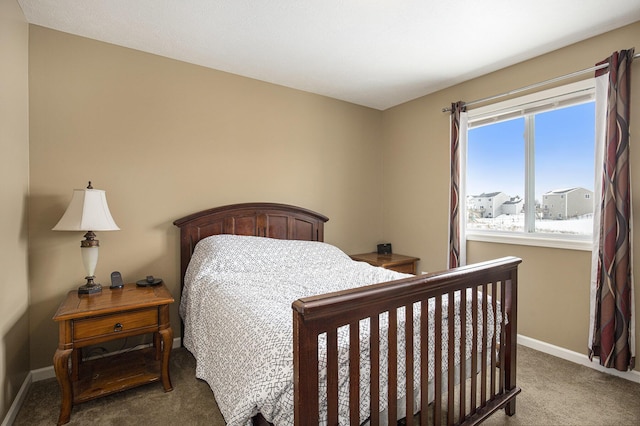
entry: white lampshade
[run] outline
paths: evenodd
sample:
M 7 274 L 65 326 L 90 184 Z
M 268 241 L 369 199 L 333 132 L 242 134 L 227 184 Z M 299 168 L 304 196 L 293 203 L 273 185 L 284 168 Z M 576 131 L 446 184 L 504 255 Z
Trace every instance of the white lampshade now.
M 109 210 L 104 190 L 92 189 L 74 189 L 73 195 L 70 203 L 62 217 L 52 230 L 58 231 L 114 231 L 120 229 L 113 219 Z
M 119 229 L 111 215 L 106 200 L 105 191 L 93 189 L 90 181 L 87 189 L 75 189 L 70 203 L 62 217 L 53 229 L 55 231 L 86 231 L 85 240 L 81 240 L 81 251 L 82 259 L 87 275 L 87 283 L 77 289 L 79 294 L 93 294 L 101 292 L 101 285 L 93 281 L 99 253 L 99 244 L 94 231 L 114 231 Z

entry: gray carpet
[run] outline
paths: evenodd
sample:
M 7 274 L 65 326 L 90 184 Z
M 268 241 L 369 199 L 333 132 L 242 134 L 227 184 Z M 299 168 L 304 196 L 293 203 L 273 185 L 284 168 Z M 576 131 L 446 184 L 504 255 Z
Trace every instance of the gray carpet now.
M 518 374 L 518 383 L 523 392 L 517 397 L 517 411 L 515 416 L 507 417 L 502 410 L 494 415 L 484 424 L 489 425 L 640 425 L 640 384 L 598 372 L 592 369 L 553 357 L 519 345 Z M 182 348 L 172 351 L 171 364 L 171 375 L 174 388 L 172 392 L 164 393 L 160 384 L 151 384 L 89 402 L 73 407 L 70 425 L 138 425 L 146 423 L 157 425 L 224 425 L 224 421 L 217 407 L 213 394 L 206 383 L 195 378 L 195 361 L 189 352 Z M 60 394 L 58 384 L 54 379 L 33 383 L 14 425 L 51 425 L 56 423 L 59 412 Z

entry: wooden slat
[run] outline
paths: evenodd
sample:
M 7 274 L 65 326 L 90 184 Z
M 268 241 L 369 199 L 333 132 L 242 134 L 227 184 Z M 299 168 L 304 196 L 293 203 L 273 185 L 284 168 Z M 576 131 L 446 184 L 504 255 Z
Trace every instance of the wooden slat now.
M 477 380 L 478 350 L 478 289 L 475 285 L 472 289 L 472 325 L 473 323 L 471 360 L 472 370 L 470 388 L 471 400 L 470 405 L 471 407 L 470 414 L 475 413 L 477 408 Z
M 442 414 L 441 398 L 442 392 L 442 346 L 440 342 L 442 342 L 442 295 L 435 297 L 435 306 L 434 323 L 435 327 L 434 354 L 434 369 L 435 373 L 434 380 L 434 402 L 433 400 L 434 411 L 433 415 L 435 424 L 439 424 Z
M 465 372 L 466 358 L 466 343 L 467 301 L 467 294 L 466 290 L 461 290 L 460 300 L 460 319 L 461 329 L 460 336 L 461 334 L 460 345 L 460 358 L 461 362 L 460 366 L 459 383 L 459 421 L 462 421 L 466 416 L 466 376 Z
M 506 336 L 505 331 L 506 322 L 505 303 L 505 283 L 501 281 L 500 290 L 500 299 L 502 310 L 501 315 L 502 313 L 500 324 L 500 335 L 499 364 L 500 368 L 499 393 L 503 393 L 505 390 L 505 351 L 505 340 Z
M 413 304 L 405 305 L 405 360 L 406 378 L 405 385 L 406 405 L 405 409 L 406 415 L 406 426 L 413 426 L 413 412 L 414 390 L 414 343 L 413 338 L 414 334 L 413 313 Z
M 492 297 L 491 301 L 494 321 L 494 327 L 491 342 L 491 360 L 490 364 L 491 368 L 490 370 L 491 374 L 490 389 L 490 398 L 494 398 L 496 394 L 496 360 L 497 340 L 497 336 L 498 330 L 496 329 L 497 325 L 497 285 L 496 281 L 492 281 L 492 289 L 491 293 Z
M 482 286 L 482 328 L 481 339 L 482 343 L 481 358 L 481 395 L 480 406 L 484 406 L 487 401 L 487 358 L 488 332 L 487 334 L 488 326 L 488 287 L 486 281 Z
M 421 300 L 420 337 L 420 351 L 421 355 L 420 362 L 420 379 L 421 401 L 421 407 L 420 426 L 428 426 L 429 395 L 428 394 L 428 368 L 429 346 L 428 336 L 429 324 L 429 314 L 428 316 L 429 299 Z
M 349 355 L 349 364 L 350 374 L 349 378 L 350 422 L 352 424 L 360 424 L 359 412 L 360 402 L 360 395 L 359 391 L 360 381 L 360 349 L 359 322 L 350 323 L 349 334 L 350 338 Z
M 447 399 L 447 421 L 450 426 L 454 423 L 455 409 L 454 410 L 455 395 L 455 292 L 448 292 L 448 317 L 447 321 L 448 327 L 448 343 L 447 372 L 448 376 Z
M 388 384 L 387 382 L 388 390 L 387 398 L 388 406 L 388 416 L 389 424 L 393 424 L 397 418 L 397 385 L 398 381 L 397 362 L 398 353 L 397 349 L 398 345 L 397 334 L 397 309 L 391 309 L 388 314 L 389 323 L 388 336 Z
M 335 329 L 327 330 L 327 406 L 328 424 L 338 424 L 338 359 L 337 330 Z
M 506 335 L 504 347 L 505 355 L 505 364 L 504 368 L 505 374 L 505 385 L 508 392 L 516 389 L 516 371 L 517 349 L 517 302 L 518 298 L 517 289 L 517 268 L 510 270 L 510 275 L 505 282 L 505 293 L 504 308 L 509 321 L 505 328 Z M 516 397 L 510 399 L 505 408 L 506 414 L 511 416 L 515 414 L 516 406 Z
M 379 376 L 380 368 L 379 349 L 380 345 L 379 326 L 379 315 L 375 315 L 370 318 L 370 360 L 371 364 L 370 375 L 370 386 L 371 424 L 375 425 L 379 424 L 379 410 L 380 387 Z

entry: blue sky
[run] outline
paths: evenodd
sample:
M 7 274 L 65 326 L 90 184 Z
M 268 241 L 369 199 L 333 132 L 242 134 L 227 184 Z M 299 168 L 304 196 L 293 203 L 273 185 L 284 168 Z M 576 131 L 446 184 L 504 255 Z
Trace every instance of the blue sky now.
M 593 190 L 594 170 L 594 102 L 588 103 L 537 114 L 535 143 L 536 155 L 535 164 L 536 172 L 536 200 L 541 200 L 541 195 L 551 190 L 573 187 L 582 187 Z M 475 195 L 485 192 L 504 192 L 512 197 L 518 195 L 524 199 L 524 117 L 499 123 L 475 128 L 469 130 L 467 176 L 467 195 Z

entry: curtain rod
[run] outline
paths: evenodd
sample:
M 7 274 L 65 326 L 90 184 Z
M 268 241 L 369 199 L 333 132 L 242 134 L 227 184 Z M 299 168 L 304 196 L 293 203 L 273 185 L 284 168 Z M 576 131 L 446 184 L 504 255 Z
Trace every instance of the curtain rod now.
M 605 63 L 564 75 L 540 82 L 507 92 L 475 100 L 465 103 L 466 106 L 470 106 L 476 104 L 485 102 L 516 94 L 550 84 L 563 80 L 598 70 L 608 67 L 608 63 Z M 441 112 L 451 112 L 451 107 L 444 107 Z M 634 59 L 640 58 L 640 53 L 633 55 Z

